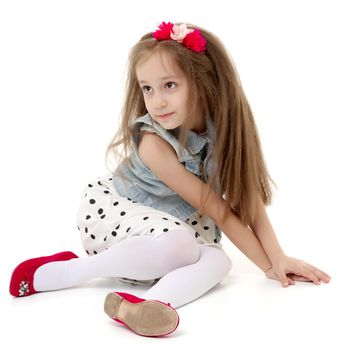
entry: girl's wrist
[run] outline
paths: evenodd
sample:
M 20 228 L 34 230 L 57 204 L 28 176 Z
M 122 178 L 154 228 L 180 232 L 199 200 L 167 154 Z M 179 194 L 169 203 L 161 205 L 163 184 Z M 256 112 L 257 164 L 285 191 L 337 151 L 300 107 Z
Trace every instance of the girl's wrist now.
M 271 265 L 266 269 L 264 269 L 264 273 L 266 273 L 270 270 L 271 270 L 273 266 Z
M 278 263 L 280 260 L 285 258 L 286 256 L 284 252 L 283 251 L 279 252 L 280 253 L 273 255 L 275 256 L 269 257 L 269 258 L 272 266 Z

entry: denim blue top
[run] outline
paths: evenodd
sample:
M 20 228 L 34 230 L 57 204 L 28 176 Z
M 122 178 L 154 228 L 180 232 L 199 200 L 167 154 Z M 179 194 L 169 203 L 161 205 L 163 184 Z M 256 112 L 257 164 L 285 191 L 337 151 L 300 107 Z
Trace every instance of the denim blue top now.
M 188 131 L 186 146 L 181 155 L 179 141 L 171 132 L 165 129 L 158 123 L 152 119 L 148 113 L 143 116 L 134 119 L 131 124 L 132 136 L 132 148 L 130 156 L 131 162 L 131 166 L 124 162 L 119 163 L 117 170 L 127 179 L 115 174 L 112 175 L 114 185 L 118 194 L 129 198 L 144 205 L 152 207 L 166 212 L 184 221 L 190 217 L 197 210 L 188 203 L 159 179 L 143 162 L 139 157 L 138 152 L 138 147 L 141 135 L 141 131 L 146 131 L 153 132 L 165 139 L 175 150 L 181 163 L 185 166 L 187 170 L 199 177 L 206 182 L 213 166 L 213 160 L 211 156 L 213 149 L 213 144 L 215 136 L 215 131 L 213 123 L 209 115 L 206 117 L 207 129 L 204 133 L 198 134 L 191 130 Z M 215 237 L 218 243 L 221 239 L 221 231 L 215 224 Z M 207 171 L 203 173 L 204 165 L 207 165 Z

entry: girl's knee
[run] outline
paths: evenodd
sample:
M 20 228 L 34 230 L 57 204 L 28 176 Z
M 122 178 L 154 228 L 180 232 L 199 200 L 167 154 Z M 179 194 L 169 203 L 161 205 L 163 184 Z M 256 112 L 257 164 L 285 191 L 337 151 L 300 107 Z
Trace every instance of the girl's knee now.
M 164 249 L 166 252 L 166 258 L 171 260 L 172 258 L 179 260 L 180 256 L 183 265 L 192 264 L 199 260 L 200 254 L 200 249 L 199 245 L 196 240 L 193 236 L 191 232 L 186 231 L 182 230 L 173 230 L 166 233 L 159 237 L 164 243 Z
M 202 250 L 201 254 L 208 255 L 210 259 L 210 265 L 217 271 L 221 271 L 223 275 L 225 275 L 229 273 L 232 268 L 232 261 L 230 258 L 222 248 L 213 246 L 204 246 L 203 245 Z
M 232 268 L 232 260 L 230 258 L 223 249 L 214 247 L 220 251 L 222 257 L 222 261 L 223 267 L 228 273 Z

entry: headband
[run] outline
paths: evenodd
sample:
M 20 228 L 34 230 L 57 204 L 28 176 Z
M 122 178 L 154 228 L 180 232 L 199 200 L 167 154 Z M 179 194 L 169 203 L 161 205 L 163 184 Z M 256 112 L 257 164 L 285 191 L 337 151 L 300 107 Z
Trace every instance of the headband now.
M 204 52 L 206 49 L 206 41 L 198 29 L 188 29 L 185 23 L 178 25 L 174 24 L 170 22 L 167 23 L 163 21 L 158 27 L 159 29 L 152 33 L 153 38 L 159 41 L 166 40 L 172 40 L 176 41 L 180 43 L 187 48 L 192 50 L 196 52 Z

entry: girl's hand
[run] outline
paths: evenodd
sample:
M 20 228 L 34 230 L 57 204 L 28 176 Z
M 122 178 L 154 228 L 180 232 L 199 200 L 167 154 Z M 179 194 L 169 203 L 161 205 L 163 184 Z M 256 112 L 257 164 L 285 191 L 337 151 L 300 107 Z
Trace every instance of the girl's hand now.
M 287 287 L 290 285 L 294 285 L 296 280 L 297 281 L 313 282 L 318 285 L 323 281 L 327 283 L 330 281 L 331 277 L 327 274 L 321 270 L 301 260 L 290 257 L 284 255 L 276 262 L 274 264 L 270 269 L 265 272 L 266 277 L 268 278 L 277 280 L 281 282 L 282 287 Z

